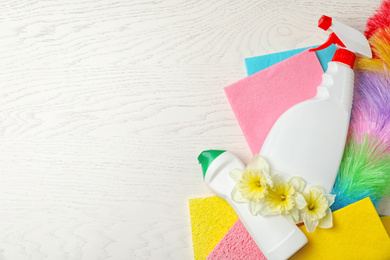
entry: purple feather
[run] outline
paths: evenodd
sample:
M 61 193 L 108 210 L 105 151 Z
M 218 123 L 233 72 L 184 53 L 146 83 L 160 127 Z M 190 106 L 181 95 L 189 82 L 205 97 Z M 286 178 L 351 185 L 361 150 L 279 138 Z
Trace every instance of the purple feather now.
M 382 143 L 386 143 L 390 150 L 390 79 L 387 73 L 367 72 L 359 71 L 356 76 L 356 80 L 354 101 L 350 131 L 359 136 L 366 134 L 368 134 L 382 140 Z

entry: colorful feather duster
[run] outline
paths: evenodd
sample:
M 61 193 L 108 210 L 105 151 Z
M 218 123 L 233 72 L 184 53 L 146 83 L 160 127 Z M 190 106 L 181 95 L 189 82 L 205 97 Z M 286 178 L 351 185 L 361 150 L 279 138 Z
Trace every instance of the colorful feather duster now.
M 343 157 L 332 193 L 336 195 L 335 203 L 331 206 L 334 211 L 369 196 L 377 207 L 381 199 L 390 195 L 390 80 L 389 76 L 390 66 L 390 0 L 385 0 L 377 13 L 368 20 L 365 35 L 369 40 L 374 55 L 374 59 L 362 58 L 358 60 L 356 78 L 355 93 L 349 133 Z
M 358 72 L 355 96 L 349 135 L 343 157 L 332 193 L 336 195 L 335 202 L 332 206 L 332 210 L 336 210 L 367 197 L 370 197 L 373 202 L 377 207 L 382 197 L 390 196 L 390 81 L 388 77 L 383 74 L 372 72 Z

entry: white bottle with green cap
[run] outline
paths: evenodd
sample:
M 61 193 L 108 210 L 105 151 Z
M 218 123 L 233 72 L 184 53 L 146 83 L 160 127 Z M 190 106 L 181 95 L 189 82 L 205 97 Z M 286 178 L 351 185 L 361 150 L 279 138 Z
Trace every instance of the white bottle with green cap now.
M 264 255 L 269 260 L 276 260 L 287 259 L 291 256 L 307 243 L 307 238 L 297 226 L 281 215 L 263 217 L 259 215 L 255 216 L 250 213 L 246 204 L 234 202 L 231 197 L 231 192 L 236 184 L 228 173 L 234 169 L 245 169 L 244 163 L 233 154 L 227 151 L 219 150 L 208 150 L 203 152 L 198 156 L 198 161 L 202 166 L 205 182 L 208 186 L 215 194 L 224 199 L 231 205 L 251 236 L 258 246 Z

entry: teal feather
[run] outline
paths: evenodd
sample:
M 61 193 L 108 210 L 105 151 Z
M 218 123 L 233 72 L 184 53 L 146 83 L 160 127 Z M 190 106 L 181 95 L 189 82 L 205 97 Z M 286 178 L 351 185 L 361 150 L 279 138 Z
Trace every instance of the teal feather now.
M 370 197 L 374 205 L 378 205 L 381 198 L 386 196 L 390 196 L 390 154 L 385 143 L 376 138 L 366 134 L 360 137 L 356 135 L 351 136 L 347 142 L 343 157 L 336 180 L 334 187 L 331 193 L 336 195 L 335 202 L 331 208 L 333 211 L 344 207 L 367 197 Z

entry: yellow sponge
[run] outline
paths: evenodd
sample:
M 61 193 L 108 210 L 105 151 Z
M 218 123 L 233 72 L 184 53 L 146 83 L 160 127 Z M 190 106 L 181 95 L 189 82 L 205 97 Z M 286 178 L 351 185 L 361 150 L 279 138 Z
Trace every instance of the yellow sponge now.
M 224 236 L 238 219 L 238 218 L 234 211 L 226 201 L 216 196 L 212 196 L 214 197 L 198 198 L 189 200 L 191 220 L 192 235 L 194 255 L 194 260 L 205 260 L 207 256 Z
M 330 229 L 324 229 L 318 228 L 312 233 L 308 233 L 305 226 L 300 227 L 307 237 L 309 242 L 289 260 L 295 260 L 314 259 L 318 260 L 325 259 L 372 259 L 381 260 L 390 258 L 390 239 L 370 199 L 366 198 L 339 210 L 333 213 L 333 227 Z

